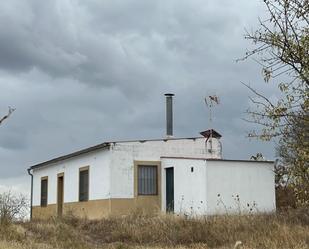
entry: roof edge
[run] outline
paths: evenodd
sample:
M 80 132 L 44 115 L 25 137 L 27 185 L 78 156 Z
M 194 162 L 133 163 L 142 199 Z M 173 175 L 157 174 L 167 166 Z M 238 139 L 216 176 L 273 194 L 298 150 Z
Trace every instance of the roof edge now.
M 29 170 L 37 169 L 38 168 L 54 163 L 61 161 L 63 161 L 71 158 L 77 156 L 84 154 L 89 153 L 96 150 L 102 149 L 106 149 L 110 147 L 110 143 L 107 143 L 105 142 L 85 149 L 79 150 L 75 152 L 71 153 L 58 157 L 45 161 L 41 163 L 36 164 L 29 167 Z
M 143 143 L 149 141 L 161 141 L 176 140 L 191 139 L 189 140 L 202 139 L 205 137 L 183 137 L 181 138 L 170 138 L 150 139 L 144 139 L 132 140 L 114 141 L 110 141 L 106 142 L 93 146 L 71 153 L 58 157 L 33 165 L 28 168 L 30 170 L 39 168 L 50 164 L 69 159 L 70 158 L 91 152 L 100 149 L 104 148 L 108 148 L 111 144 L 118 143 L 123 143 L 138 142 Z
M 140 143 L 151 141 L 161 141 L 178 140 L 192 140 L 201 139 L 205 139 L 204 137 L 200 136 L 196 136 L 194 137 L 182 137 L 178 138 L 172 137 L 166 138 L 150 139 L 142 139 L 128 140 L 112 141 L 107 141 L 107 143 L 123 143 L 138 142 L 142 142 Z
M 197 160 L 214 161 L 221 161 L 238 162 L 249 162 L 266 163 L 275 163 L 275 161 L 267 160 L 260 160 L 262 161 L 255 160 L 237 159 L 222 159 L 208 158 L 190 157 L 180 157 L 166 156 L 162 156 L 159 158 L 174 159 L 180 159 Z

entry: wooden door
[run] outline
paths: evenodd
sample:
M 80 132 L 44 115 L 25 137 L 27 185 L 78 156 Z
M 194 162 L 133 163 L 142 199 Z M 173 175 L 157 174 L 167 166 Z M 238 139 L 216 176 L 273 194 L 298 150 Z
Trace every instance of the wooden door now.
M 57 190 L 57 210 L 58 216 L 62 216 L 63 212 L 63 202 L 64 192 L 63 194 L 64 190 L 64 177 L 65 176 L 61 175 L 59 177 L 58 175 Z
M 166 211 L 169 212 L 174 212 L 174 168 L 172 167 L 170 168 L 166 168 Z

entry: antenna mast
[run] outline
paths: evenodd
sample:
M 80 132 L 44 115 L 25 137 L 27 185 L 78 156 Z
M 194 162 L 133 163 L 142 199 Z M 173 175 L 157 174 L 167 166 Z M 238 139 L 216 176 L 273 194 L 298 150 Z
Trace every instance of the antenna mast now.
M 204 98 L 204 99 L 207 109 L 208 107 L 209 113 L 209 121 L 210 125 L 212 122 L 213 116 L 212 118 L 213 114 L 213 107 L 214 109 L 215 105 L 219 105 L 220 103 L 219 97 L 216 95 L 210 95 Z
M 218 96 L 216 95 L 210 95 L 204 98 L 204 99 L 207 109 L 208 107 L 209 113 L 209 121 L 211 127 L 212 125 L 213 113 L 213 109 L 215 106 L 220 104 L 220 101 Z M 206 140 L 206 151 L 207 149 L 207 141 L 209 140 L 210 147 L 209 152 L 211 153 L 213 152 L 212 139 L 213 134 L 212 133 L 213 130 L 210 126 L 210 134 L 209 136 Z

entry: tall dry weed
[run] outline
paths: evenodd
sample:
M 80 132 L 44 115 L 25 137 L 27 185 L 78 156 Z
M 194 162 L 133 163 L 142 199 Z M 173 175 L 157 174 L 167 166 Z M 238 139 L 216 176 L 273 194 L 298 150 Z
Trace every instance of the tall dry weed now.
M 172 215 L 147 214 L 137 211 L 127 216 L 120 217 L 115 216 L 99 220 L 93 220 L 79 219 L 71 215 L 59 219 L 55 218 L 48 221 L 37 221 L 15 224 L 2 229 L 7 229 L 0 232 L 0 243 L 13 243 L 24 246 L 24 248 L 42 248 L 42 244 L 49 248 L 99 248 L 172 248 L 212 248 L 221 249 L 234 248 L 236 242 L 238 243 L 236 248 L 258 249 L 262 248 L 277 249 L 309 248 L 309 210 L 293 210 L 277 214 L 220 216 L 202 217 L 189 219 L 185 217 Z

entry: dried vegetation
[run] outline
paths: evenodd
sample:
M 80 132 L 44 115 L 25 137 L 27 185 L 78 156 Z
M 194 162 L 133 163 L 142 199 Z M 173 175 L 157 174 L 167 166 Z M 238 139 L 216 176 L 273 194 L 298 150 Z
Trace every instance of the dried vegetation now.
M 183 217 L 168 215 L 149 215 L 136 212 L 124 217 L 112 217 L 95 221 L 83 220 L 70 216 L 59 219 L 55 218 L 48 221 L 37 221 L 0 225 L 0 248 L 18 249 L 23 248 L 43 248 L 48 249 L 67 248 L 85 249 L 96 248 L 193 248 L 212 248 L 221 249 L 234 248 L 237 242 L 237 248 L 252 249 L 271 248 L 290 249 L 294 248 L 301 249 L 309 248 L 309 210 L 293 210 L 282 213 L 267 215 L 225 216 L 218 216 L 188 219 Z

